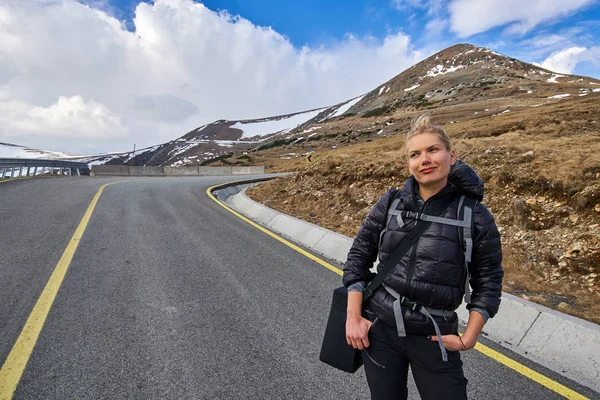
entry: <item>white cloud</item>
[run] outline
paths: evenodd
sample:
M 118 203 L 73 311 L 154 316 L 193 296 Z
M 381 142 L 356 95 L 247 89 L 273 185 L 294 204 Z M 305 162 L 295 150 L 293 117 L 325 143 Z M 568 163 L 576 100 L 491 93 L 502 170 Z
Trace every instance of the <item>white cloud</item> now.
M 396 9 L 401 11 L 404 10 L 408 8 L 415 8 L 422 7 L 424 4 L 426 0 L 392 0 L 392 4 Z
M 528 32 L 540 23 L 571 14 L 594 2 L 594 0 L 530 0 L 526 2 L 519 0 L 453 0 L 448 6 L 450 17 L 450 29 L 460 37 L 467 37 L 502 25 L 509 24 L 508 33 L 521 34 Z
M 60 96 L 57 102 L 47 107 L 41 107 L 20 101 L 6 101 L 0 102 L 0 135 L 18 139 L 21 135 L 38 136 L 50 135 L 55 138 L 85 139 L 114 138 L 127 133 L 118 116 L 113 113 L 103 105 L 91 100 L 87 101 L 80 96 L 66 97 Z
M 240 17 L 215 12 L 190 0 L 156 0 L 153 4 L 141 3 L 136 8 L 134 32 L 127 31 L 121 22 L 101 11 L 71 0 L 50 0 L 23 2 L 14 0 L 0 3 L 0 108 L 3 112 L 0 140 L 70 151 L 114 151 L 130 148 L 134 142 L 140 147 L 173 139 L 200 125 L 218 119 L 248 119 L 293 112 L 337 103 L 371 90 L 421 59 L 424 54 L 412 48 L 409 37 L 402 33 L 391 34 L 383 40 L 349 36 L 334 46 L 314 48 L 295 48 L 286 37 L 267 27 L 259 27 Z M 57 141 L 57 138 L 71 138 L 76 131 L 81 141 Z
M 426 33 L 427 35 L 431 35 L 433 36 L 442 34 L 447 27 L 448 25 L 448 21 L 444 19 L 436 18 L 435 18 L 431 20 L 426 24 Z
M 551 54 L 548 58 L 541 63 L 541 67 L 555 72 L 571 74 L 580 59 L 581 54 L 585 52 L 587 49 L 583 47 L 571 47 Z
M 405 11 L 409 9 L 416 9 L 414 8 L 426 9 L 426 14 L 431 17 L 432 16 L 438 16 L 442 12 L 445 0 L 392 0 L 392 6 L 399 11 Z
M 553 53 L 540 64 L 535 64 L 558 73 L 572 74 L 578 64 L 583 63 L 597 63 L 600 56 L 600 47 L 584 48 L 586 47 L 570 47 Z

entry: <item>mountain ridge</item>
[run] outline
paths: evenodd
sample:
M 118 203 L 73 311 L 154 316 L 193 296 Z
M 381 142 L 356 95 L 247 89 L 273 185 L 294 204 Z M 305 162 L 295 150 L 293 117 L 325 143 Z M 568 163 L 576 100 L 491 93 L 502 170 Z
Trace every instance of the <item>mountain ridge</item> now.
M 318 108 L 275 116 L 241 120 L 218 120 L 193 129 L 174 140 L 139 150 L 87 156 L 82 156 L 79 160 L 96 164 L 168 165 L 173 166 L 202 164 L 224 160 L 230 155 L 259 151 L 265 148 L 281 146 L 314 140 L 316 136 L 339 137 L 338 144 L 343 146 L 352 135 L 346 128 L 347 137 L 340 137 L 343 133 L 322 126 L 336 123 L 343 119 L 358 116 L 365 119 L 385 117 L 390 125 L 400 117 L 403 127 L 407 126 L 409 113 L 434 111 L 439 112 L 446 107 L 477 102 L 493 102 L 506 97 L 515 100 L 515 107 L 539 106 L 539 98 L 560 100 L 568 97 L 583 96 L 600 91 L 600 81 L 592 78 L 556 73 L 485 48 L 468 44 L 457 44 L 440 51 L 414 65 L 370 91 L 364 94 L 328 107 Z M 357 134 L 364 138 L 364 132 L 369 130 L 363 127 Z M 369 139 L 374 140 L 379 136 L 370 134 Z

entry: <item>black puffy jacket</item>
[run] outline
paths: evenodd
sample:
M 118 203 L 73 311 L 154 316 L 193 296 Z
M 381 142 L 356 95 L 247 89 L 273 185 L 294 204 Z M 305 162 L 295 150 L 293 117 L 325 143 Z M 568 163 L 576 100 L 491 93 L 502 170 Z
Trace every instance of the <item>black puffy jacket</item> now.
M 344 269 L 343 282 L 346 287 L 358 281 L 368 282 L 371 269 L 379 254 L 381 264 L 387 259 L 414 224 L 412 218 L 404 218 L 405 223 L 401 228 L 392 223 L 384 233 L 379 246 L 380 234 L 385 227 L 388 209 L 394 198 L 400 198 L 399 210 L 422 212 L 426 214 L 434 202 L 448 205 L 439 216 L 456 219 L 459 199 L 463 193 L 481 201 L 483 197 L 483 183 L 469 166 L 459 161 L 451 170 L 446 188 L 423 203 L 419 203 L 416 196 L 417 184 L 413 177 L 407 180 L 402 190 L 391 189 L 381 197 L 365 220 L 357 235 L 349 252 Z M 457 227 L 433 223 L 384 280 L 385 284 L 412 301 L 431 308 L 453 311 L 461 304 L 464 293 L 464 252 Z M 502 257 L 500 237 L 492 215 L 484 205 L 478 202 L 473 213 L 474 224 L 472 261 L 469 268 L 472 299 L 467 308 L 485 309 L 491 318 L 496 314 L 500 301 L 503 272 L 501 265 Z M 396 300 L 381 285 L 373 294 L 364 311 L 377 316 L 387 324 L 395 326 L 392 303 Z M 402 307 L 407 334 L 435 335 L 435 331 L 432 323 L 423 314 Z M 458 320 L 455 313 L 449 312 L 449 318 L 434 317 L 443 335 L 456 332 Z

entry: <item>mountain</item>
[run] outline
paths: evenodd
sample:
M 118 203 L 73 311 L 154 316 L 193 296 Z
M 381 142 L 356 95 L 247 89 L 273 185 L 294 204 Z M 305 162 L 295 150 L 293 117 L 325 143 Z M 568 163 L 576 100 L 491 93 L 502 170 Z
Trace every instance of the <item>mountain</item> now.
M 173 141 L 136 155 L 136 165 L 182 165 L 215 162 L 229 164 L 253 164 L 247 153 L 262 153 L 269 149 L 279 149 L 278 159 L 296 157 L 319 148 L 343 146 L 356 142 L 371 140 L 406 129 L 414 116 L 425 111 L 435 112 L 439 123 L 452 123 L 463 118 L 478 118 L 553 103 L 567 98 L 583 97 L 600 91 L 600 81 L 592 78 L 555 73 L 546 69 L 502 55 L 492 50 L 467 44 L 459 44 L 441 51 L 420 62 L 368 93 L 330 107 L 268 118 L 239 121 L 218 121 L 198 128 Z M 478 104 L 483 105 L 479 111 L 470 111 Z M 272 158 L 266 165 L 277 163 Z
M 564 84 L 575 83 L 586 88 L 586 93 L 594 89 L 589 87 L 590 82 L 600 83 L 595 79 L 559 74 L 500 54 L 488 49 L 465 44 L 459 44 L 439 52 L 413 66 L 368 94 L 349 111 L 359 114 L 381 114 L 400 109 L 410 110 L 430 109 L 445 105 L 503 97 L 536 97 L 542 92 L 554 92 Z
M 443 50 L 420 62 L 368 93 L 330 107 L 259 119 L 233 121 L 221 120 L 196 128 L 173 141 L 135 151 L 83 157 L 79 160 L 96 164 L 122 164 L 174 166 L 216 163 L 235 164 L 250 164 L 255 163 L 247 153 L 260 153 L 270 149 L 277 149 L 280 154 L 269 157 L 268 165 L 318 149 L 336 147 L 377 138 L 405 130 L 414 116 L 425 111 L 435 112 L 437 122 L 442 124 L 506 113 L 530 107 L 537 107 L 567 99 L 588 96 L 600 91 L 600 81 L 592 78 L 561 74 L 505 56 L 485 48 L 462 43 Z
M 219 120 L 199 127 L 172 141 L 156 146 L 138 151 L 134 157 L 129 153 L 110 159 L 105 163 L 110 164 L 136 163 L 134 165 L 165 165 L 174 166 L 191 165 L 205 163 L 210 160 L 217 160 L 235 153 L 245 153 L 283 143 L 289 144 L 295 141 L 294 137 L 300 134 L 312 132 L 312 129 L 301 129 L 310 122 L 324 122 L 342 115 L 362 97 L 358 97 L 330 107 L 311 110 L 290 114 L 258 119 L 229 121 L 225 120 Z

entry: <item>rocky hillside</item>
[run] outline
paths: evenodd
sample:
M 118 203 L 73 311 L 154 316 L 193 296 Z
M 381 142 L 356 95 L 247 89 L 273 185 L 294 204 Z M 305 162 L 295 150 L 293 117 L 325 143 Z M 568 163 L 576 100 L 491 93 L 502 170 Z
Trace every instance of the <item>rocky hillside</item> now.
M 295 141 L 298 134 L 306 133 L 301 128 L 314 119 L 316 115 L 324 114 L 318 121 L 325 121 L 338 116 L 345 112 L 352 105 L 356 103 L 357 99 L 353 99 L 330 107 L 271 117 L 249 120 L 240 120 L 234 121 L 220 120 L 196 128 L 182 136 L 166 143 L 132 151 L 86 156 L 68 156 L 90 164 L 171 166 L 200 165 L 209 164 L 235 154 L 240 154 L 252 150 L 259 150 L 264 147 L 269 147 L 283 143 L 291 143 Z M 32 153 L 40 151 L 31 149 Z
M 586 96 L 544 100 L 542 105 L 520 103 L 507 99 L 512 105 L 494 100 L 444 107 L 432 111 L 433 120 L 441 123 L 451 136 L 461 159 L 473 166 L 485 181 L 486 191 L 484 202 L 492 211 L 500 228 L 504 250 L 504 290 L 600 324 L 600 127 L 596 118 L 600 113 L 600 93 L 592 93 Z M 249 153 L 253 162 L 271 165 L 270 171 L 297 171 L 296 175 L 260 185 L 249 193 L 250 197 L 284 212 L 353 237 L 377 198 L 390 187 L 400 187 L 408 176 L 403 148 L 407 121 L 416 115 L 413 111 L 396 110 L 386 115 L 371 118 L 349 117 L 326 127 L 329 137 L 314 141 Z M 313 162 L 308 164 L 304 157 L 289 156 L 313 151 Z
M 399 187 L 407 177 L 403 149 L 405 135 L 413 118 L 426 111 L 449 132 L 461 158 L 474 167 L 486 182 L 485 202 L 495 215 L 502 236 L 505 272 L 503 290 L 600 324 L 600 128 L 597 121 L 600 110 L 600 82 L 591 78 L 557 74 L 486 50 L 467 46 L 454 46 L 424 61 L 359 99 L 345 114 L 321 122 L 322 114 L 290 134 L 295 138 L 293 143 L 273 142 L 268 149 L 251 150 L 245 156 L 234 155 L 219 162 L 243 162 L 267 165 L 270 171 L 297 171 L 296 175 L 260 185 L 248 193 L 251 197 L 279 210 L 352 237 L 379 196 L 390 187 Z M 312 154 L 312 163 L 307 163 L 306 154 Z M 435 71 L 448 72 L 434 76 Z

